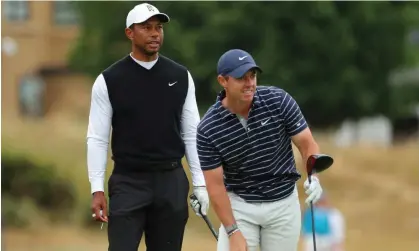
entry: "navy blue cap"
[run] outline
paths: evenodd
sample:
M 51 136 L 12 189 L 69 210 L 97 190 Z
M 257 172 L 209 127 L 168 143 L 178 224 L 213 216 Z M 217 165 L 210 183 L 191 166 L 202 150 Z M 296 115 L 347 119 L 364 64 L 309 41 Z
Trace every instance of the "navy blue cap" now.
M 218 62 L 217 69 L 217 74 L 224 76 L 230 76 L 234 78 L 241 78 L 248 71 L 253 68 L 255 68 L 261 72 L 262 72 L 261 67 L 257 66 L 252 56 L 248 52 L 238 49 L 233 49 L 224 53 L 220 58 Z

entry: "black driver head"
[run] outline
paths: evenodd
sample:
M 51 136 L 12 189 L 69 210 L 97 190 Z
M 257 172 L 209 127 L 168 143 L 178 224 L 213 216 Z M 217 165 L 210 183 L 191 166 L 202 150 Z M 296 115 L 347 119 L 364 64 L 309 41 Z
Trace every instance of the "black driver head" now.
M 329 168 L 333 163 L 333 158 L 325 154 L 316 154 L 310 156 L 307 161 L 307 169 L 308 175 L 311 175 L 315 173 L 319 173 Z

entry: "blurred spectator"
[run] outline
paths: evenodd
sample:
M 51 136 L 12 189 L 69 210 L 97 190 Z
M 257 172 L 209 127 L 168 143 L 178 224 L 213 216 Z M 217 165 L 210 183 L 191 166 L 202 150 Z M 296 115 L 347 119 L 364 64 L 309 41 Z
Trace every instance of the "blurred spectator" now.
M 335 206 L 334 208 L 324 193 L 321 198 L 314 206 L 314 215 L 316 239 L 317 251 L 344 251 L 345 223 L 343 215 Z M 308 207 L 303 214 L 302 225 L 303 249 L 305 251 L 314 251 L 313 242 L 311 212 L 312 211 Z

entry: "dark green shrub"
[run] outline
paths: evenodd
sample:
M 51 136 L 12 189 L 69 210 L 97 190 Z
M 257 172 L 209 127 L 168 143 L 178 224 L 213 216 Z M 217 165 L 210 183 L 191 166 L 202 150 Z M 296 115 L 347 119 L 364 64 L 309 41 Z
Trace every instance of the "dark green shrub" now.
M 53 165 L 40 165 L 30 160 L 26 157 L 22 155 L 16 155 L 2 151 L 2 194 L 7 196 L 7 204 L 8 208 L 2 208 L 2 217 L 6 217 L 6 223 L 18 226 L 23 226 L 25 222 L 24 217 L 19 218 L 19 209 L 22 205 L 22 200 L 29 199 L 44 213 L 50 217 L 50 220 L 59 220 L 57 219 L 67 220 L 70 216 L 70 212 L 74 209 L 76 201 L 76 193 L 75 188 L 71 182 L 60 177 L 56 173 Z

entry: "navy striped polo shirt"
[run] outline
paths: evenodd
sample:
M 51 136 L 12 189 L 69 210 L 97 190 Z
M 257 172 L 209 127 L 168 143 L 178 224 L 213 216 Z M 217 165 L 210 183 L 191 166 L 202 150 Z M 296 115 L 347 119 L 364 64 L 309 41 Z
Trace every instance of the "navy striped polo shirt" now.
M 252 105 L 249 114 L 247 123 L 241 123 L 238 117 L 222 106 L 221 100 L 226 96 L 223 90 L 218 96 L 215 104 L 211 106 L 202 119 L 198 126 L 197 135 L 197 148 L 202 170 L 210 170 L 222 166 L 224 173 L 224 181 L 227 191 L 233 192 L 249 202 L 266 202 L 279 200 L 289 196 L 293 191 L 296 182 L 301 176 L 296 167 L 292 149 L 291 136 L 295 135 L 307 128 L 307 123 L 296 101 L 285 91 L 276 87 L 257 86 Z

